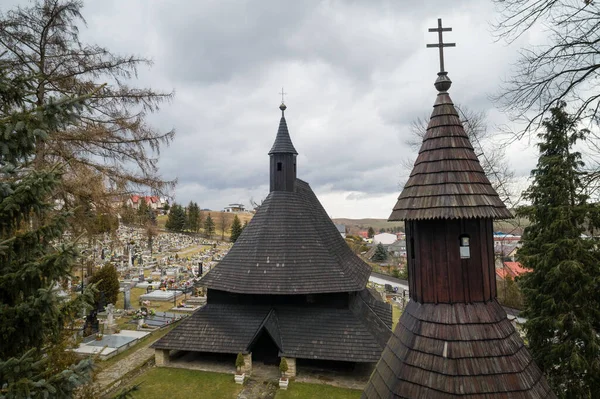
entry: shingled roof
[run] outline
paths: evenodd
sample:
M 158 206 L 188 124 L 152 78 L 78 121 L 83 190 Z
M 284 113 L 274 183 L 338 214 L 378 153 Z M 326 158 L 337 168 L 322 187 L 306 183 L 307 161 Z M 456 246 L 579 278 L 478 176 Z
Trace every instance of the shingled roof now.
M 303 294 L 359 291 L 365 288 L 371 268 L 354 254 L 341 236 L 308 184 L 297 178 L 294 192 L 280 191 L 272 191 L 263 202 L 255 215 L 226 256 L 201 280 L 201 284 L 209 288 L 235 293 L 258 294 Z
M 281 153 L 298 154 L 292 142 L 289 134 L 287 124 L 283 112 L 286 108 L 285 104 L 281 104 L 280 109 L 282 110 L 282 114 L 278 130 L 275 141 L 271 149 L 268 154 L 269 155 L 277 153 Z
M 350 301 L 365 305 L 366 309 L 358 310 L 331 308 L 287 306 L 256 306 L 209 303 L 194 313 L 176 328 L 153 344 L 154 348 L 161 349 L 224 353 L 251 353 L 254 341 L 265 330 L 278 347 L 280 355 L 298 358 L 363 362 L 374 362 L 378 360 L 385 344 L 391 333 L 391 307 L 376 310 L 385 320 L 380 319 L 374 320 L 365 318 L 362 313 L 375 305 L 369 300 L 370 295 L 366 289 L 359 295 L 355 295 Z M 376 326 L 382 323 L 386 327 L 382 329 Z
M 443 71 L 443 77 L 436 82 L 438 93 L 423 142 L 411 173 L 388 220 L 391 221 L 408 220 L 472 218 L 493 218 L 500 219 L 513 217 L 491 185 L 482 168 L 465 131 L 452 101 L 447 91 L 452 83 Z
M 502 308 L 496 301 L 470 304 L 421 304 L 411 300 L 402 315 L 363 394 L 363 398 L 407 398 L 411 399 L 428 398 L 484 398 L 489 399 L 512 398 L 555 398 L 540 370 L 537 366 Z

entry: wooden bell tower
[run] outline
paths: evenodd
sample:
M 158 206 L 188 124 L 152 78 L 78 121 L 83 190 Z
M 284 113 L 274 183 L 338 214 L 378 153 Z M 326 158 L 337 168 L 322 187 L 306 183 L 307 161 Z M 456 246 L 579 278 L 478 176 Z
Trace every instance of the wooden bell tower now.
M 437 27 L 429 30 L 438 33 L 439 42 L 427 47 L 440 47 L 440 70 L 435 85 L 438 92 L 427 130 L 412 171 L 388 220 L 405 221 L 409 279 L 410 299 L 363 394 L 363 398 L 495 398 L 555 398 L 542 374 L 496 298 L 496 288 L 493 239 L 493 219 L 513 218 L 485 175 L 448 93 L 452 83 L 444 69 L 443 48 L 455 46 L 442 40 L 442 33 L 452 29 L 443 27 L 440 18 Z

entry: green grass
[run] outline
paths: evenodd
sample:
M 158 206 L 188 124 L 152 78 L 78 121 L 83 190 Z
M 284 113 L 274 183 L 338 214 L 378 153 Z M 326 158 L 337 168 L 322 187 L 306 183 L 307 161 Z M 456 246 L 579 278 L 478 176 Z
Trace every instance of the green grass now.
M 394 331 L 397 324 L 401 315 L 401 311 L 399 307 L 394 305 L 392 305 L 392 318 L 393 324 L 392 331 Z
M 242 389 L 241 385 L 235 384 L 233 375 L 207 372 L 192 370 L 169 368 L 152 368 L 147 372 L 133 380 L 130 385 L 140 384 L 139 390 L 133 393 L 133 398 L 155 399 L 200 398 L 223 399 L 234 399 Z
M 317 384 L 302 383 L 291 381 L 287 390 L 278 390 L 275 399 L 296 399 L 315 398 L 338 399 L 357 399 L 361 397 L 362 391 L 352 389 L 335 387 L 327 385 Z

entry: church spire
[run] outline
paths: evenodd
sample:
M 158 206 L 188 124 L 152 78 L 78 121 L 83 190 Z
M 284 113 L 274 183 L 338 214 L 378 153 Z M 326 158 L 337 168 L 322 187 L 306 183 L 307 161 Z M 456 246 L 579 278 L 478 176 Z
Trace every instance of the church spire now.
M 280 107 L 282 114 L 278 130 L 274 144 L 268 154 L 270 157 L 270 191 L 294 191 L 296 176 L 296 160 L 297 152 L 292 142 L 289 134 L 284 112 L 287 108 L 282 100 Z

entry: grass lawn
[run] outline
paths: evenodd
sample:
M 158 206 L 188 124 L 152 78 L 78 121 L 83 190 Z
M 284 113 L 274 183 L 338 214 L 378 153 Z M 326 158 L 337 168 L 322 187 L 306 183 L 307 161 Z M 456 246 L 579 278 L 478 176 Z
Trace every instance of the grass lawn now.
M 241 385 L 235 384 L 233 375 L 207 372 L 192 370 L 169 368 L 153 368 L 148 371 L 134 380 L 130 385 L 140 384 L 139 390 L 133 393 L 133 398 L 156 399 L 200 398 L 223 399 L 235 399 L 242 389 Z
M 335 387 L 327 385 L 317 384 L 302 383 L 291 381 L 287 390 L 278 390 L 275 399 L 294 399 L 315 398 L 338 399 L 357 399 L 361 397 L 362 391 L 352 389 Z
M 392 305 L 392 323 L 393 321 L 392 331 L 396 329 L 395 328 L 398 322 L 401 315 L 401 311 L 399 307 L 394 305 Z

